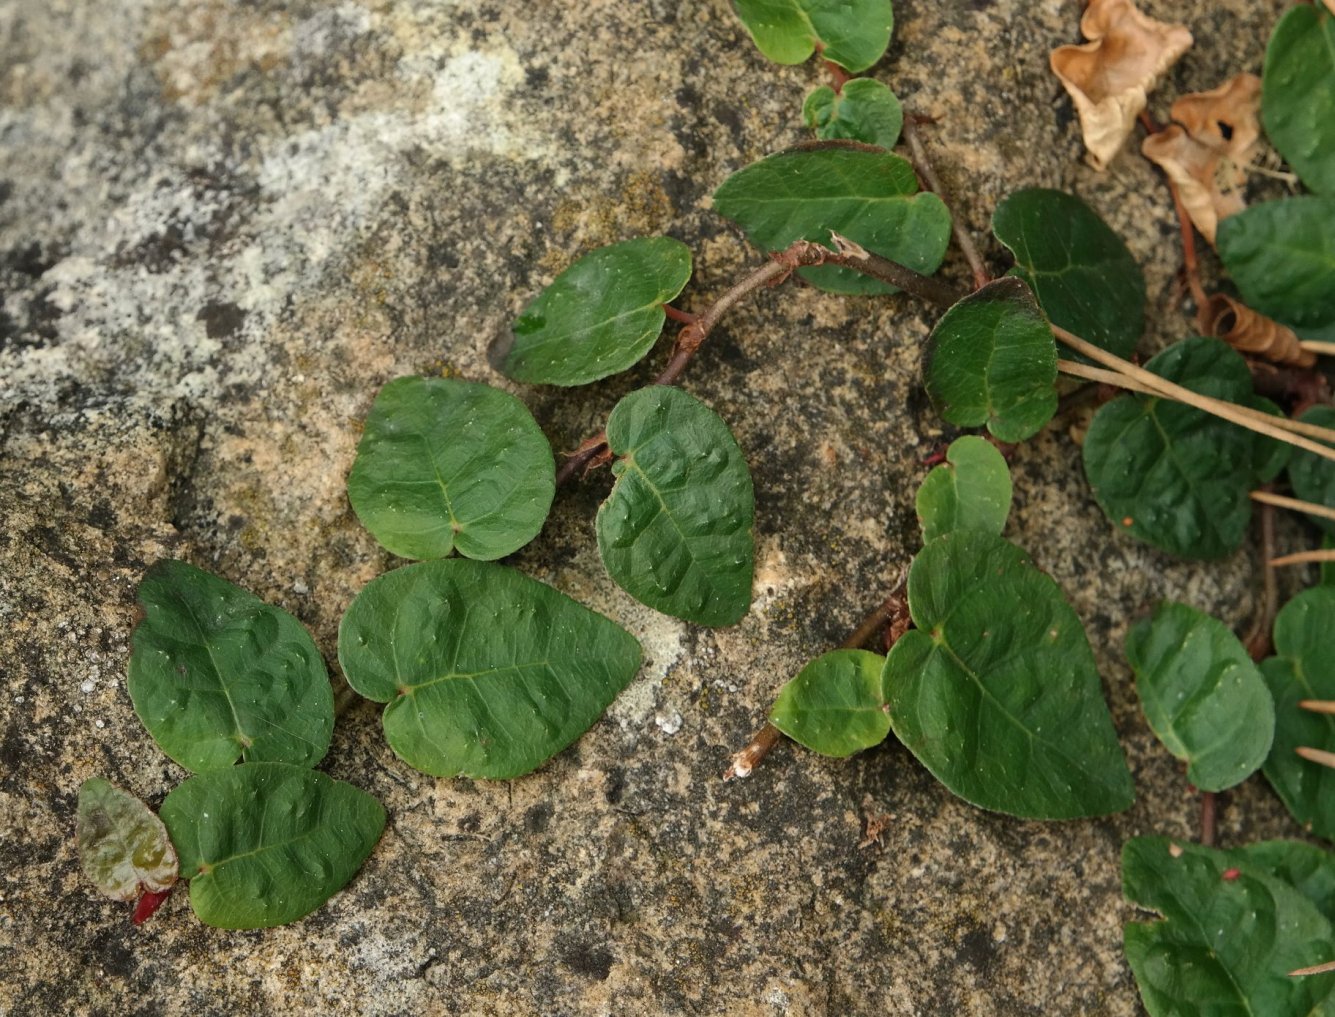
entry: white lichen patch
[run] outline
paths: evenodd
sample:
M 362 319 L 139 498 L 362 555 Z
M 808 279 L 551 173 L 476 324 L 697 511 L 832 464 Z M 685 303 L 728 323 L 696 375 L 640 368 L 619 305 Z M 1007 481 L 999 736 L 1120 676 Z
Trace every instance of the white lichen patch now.
M 45 107 L 8 111 L 5 131 L 24 142 L 8 160 L 10 176 L 29 180 L 60 179 L 65 202 L 53 208 L 20 189 L 5 210 L 20 217 L 15 233 L 47 238 L 38 247 L 55 259 L 27 288 L 4 292 L 3 311 L 21 327 L 40 320 L 53 335 L 0 348 L 0 413 L 24 401 L 51 404 L 73 384 L 133 407 L 164 407 L 184 399 L 206 411 L 226 400 L 228 387 L 268 384 L 274 379 L 275 333 L 298 307 L 324 299 L 326 285 L 377 224 L 412 160 L 431 159 L 473 174 L 484 159 L 529 162 L 558 159 L 539 117 L 514 98 L 525 77 L 518 55 L 499 38 L 479 47 L 455 24 L 448 33 L 396 33 L 405 46 L 394 67 L 395 87 L 378 91 L 379 106 L 323 111 L 312 126 L 284 131 L 256 113 L 254 122 L 237 123 L 226 87 L 249 68 L 280 75 L 338 59 L 345 48 L 369 31 L 389 32 L 382 19 L 352 3 L 299 20 L 220 28 L 220 39 L 207 39 L 190 25 L 175 24 L 150 35 L 149 55 L 166 100 L 194 108 L 192 126 L 176 128 L 167 118 L 157 153 L 108 153 L 102 133 L 64 110 Z M 224 120 L 245 137 L 242 145 L 201 127 Z M 252 39 L 264 41 L 251 63 L 232 59 Z M 91 114 L 112 124 L 123 115 L 110 105 Z M 206 3 L 199 16 L 208 24 L 218 12 Z M 108 186 L 123 188 L 109 204 Z M 222 308 L 224 324 L 209 324 Z

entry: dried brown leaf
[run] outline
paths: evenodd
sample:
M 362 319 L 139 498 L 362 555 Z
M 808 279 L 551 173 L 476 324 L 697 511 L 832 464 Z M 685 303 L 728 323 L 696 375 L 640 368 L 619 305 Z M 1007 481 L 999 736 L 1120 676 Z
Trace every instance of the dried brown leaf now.
M 1196 227 L 1213 246 L 1219 220 L 1242 210 L 1245 206 L 1242 188 L 1246 180 L 1246 168 L 1253 156 L 1260 137 L 1259 109 L 1261 80 L 1253 74 L 1239 74 L 1214 90 L 1184 95 L 1173 104 L 1171 114 L 1175 124 L 1143 141 L 1142 153 L 1161 167 L 1177 187 L 1183 204 Z
M 1193 44 L 1192 36 L 1185 26 L 1159 22 L 1141 13 L 1131 0 L 1092 0 L 1081 19 L 1081 32 L 1089 40 L 1088 44 L 1061 46 L 1050 54 L 1050 66 L 1072 97 L 1080 119 L 1084 140 L 1095 168 L 1104 169 L 1133 130 L 1136 117 L 1146 108 L 1148 95 L 1162 74 Z
M 1224 294 L 1214 294 L 1198 311 L 1198 326 L 1204 334 L 1221 338 L 1240 351 L 1259 355 L 1275 362 L 1305 367 L 1315 365 L 1316 354 L 1302 348 L 1299 339 L 1293 331 Z

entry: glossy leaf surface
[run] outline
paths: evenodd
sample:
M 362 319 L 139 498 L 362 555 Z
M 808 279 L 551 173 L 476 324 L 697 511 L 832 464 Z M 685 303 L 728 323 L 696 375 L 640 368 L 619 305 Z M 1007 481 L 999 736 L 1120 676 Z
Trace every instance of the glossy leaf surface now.
M 1269 40 L 1263 72 L 1262 119 L 1269 139 L 1311 191 L 1324 194 L 1335 193 L 1335 16 L 1319 4 L 1294 6 L 1281 19 Z
M 1289 465 L 1289 475 L 1295 496 L 1301 500 L 1335 509 L 1335 463 L 1305 450 L 1294 449 Z M 1303 413 L 1300 419 L 1305 422 L 1329 428 L 1335 427 L 1335 408 L 1328 406 L 1313 406 Z M 1335 521 L 1320 516 L 1308 516 L 1312 521 L 1330 533 L 1335 534 Z
M 1051 418 L 1057 407 L 1056 389 L 1057 357 L 1053 335 L 1026 284 L 1016 279 L 1001 279 L 988 284 L 951 307 L 938 321 L 931 335 L 925 381 L 927 391 L 941 416 L 960 427 L 986 426 L 999 440 L 1017 442 L 1033 435 Z
M 358 788 L 315 771 L 282 763 L 250 763 L 193 777 L 168 794 L 160 812 L 180 855 L 182 877 L 190 880 L 190 902 L 200 920 L 211 926 L 232 929 L 266 928 L 292 922 L 315 910 L 350 880 L 373 849 L 383 830 L 387 815 L 378 801 Z
M 120 901 L 135 900 L 142 892 L 159 893 L 167 890 L 177 881 L 178 859 L 163 823 L 143 802 L 100 778 L 91 778 L 81 785 L 78 797 L 76 830 L 80 862 L 85 875 L 107 896 Z
M 978 806 L 1026 818 L 1054 819 L 1106 814 L 1127 808 L 1133 800 L 1133 786 L 1102 693 L 1094 659 L 1080 622 L 1052 579 L 1038 570 L 1023 550 L 990 533 L 968 530 L 951 533 L 928 544 L 913 562 L 908 583 L 910 611 L 917 628 L 904 634 L 891 649 L 884 673 L 893 732 L 950 791 Z
M 1162 915 L 1162 921 L 1128 923 L 1124 927 L 1124 947 L 1150 1017 L 1181 1017 L 1185 1015 L 1313 1015 L 1330 1013 L 1328 1000 L 1334 981 L 1328 976 L 1293 978 L 1288 972 L 1335 958 L 1335 938 L 1328 920 L 1297 889 L 1272 875 L 1264 865 L 1249 864 L 1241 853 L 1220 851 L 1158 837 L 1136 837 L 1125 844 L 1122 857 L 1124 891 L 1128 901 Z
M 1138 395 L 1122 395 L 1101 407 L 1089 427 L 1083 448 L 1084 467 L 1099 505 L 1116 525 L 1137 538 L 1173 554 L 1189 558 L 1220 558 L 1240 547 L 1251 515 L 1249 496 L 1257 461 L 1256 444 L 1250 433 L 1200 410 L 1173 401 Z M 1178 343 L 1151 359 L 1145 366 L 1149 371 L 1199 393 L 1235 402 L 1246 402 L 1251 396 L 1251 378 L 1243 358 L 1219 339 L 1194 338 Z
M 897 143 L 903 124 L 902 106 L 892 91 L 882 82 L 869 78 L 855 78 L 845 83 L 839 92 L 828 86 L 821 86 L 808 95 L 803 108 L 804 121 L 824 140 L 847 139 L 890 149 Z
M 762 53 L 769 59 L 780 64 L 801 64 L 819 49 L 823 58 L 853 73 L 864 71 L 879 60 L 887 48 L 893 27 L 892 0 L 733 0 L 733 8 Z
M 829 245 L 832 230 L 874 253 L 928 275 L 940 266 L 950 237 L 950 215 L 937 195 L 920 191 L 910 163 L 893 153 L 834 148 L 788 152 L 768 157 L 731 175 L 714 195 L 715 211 L 741 226 L 753 244 L 766 252 L 780 251 L 801 238 Z M 802 268 L 799 275 L 826 291 L 845 293 L 895 293 L 889 285 L 834 265 Z
M 1335 338 L 1335 195 L 1288 197 L 1259 203 L 1221 221 L 1216 246 L 1246 305 L 1291 327 L 1303 338 Z
M 726 424 L 704 404 L 676 387 L 654 386 L 633 392 L 618 403 L 607 421 L 608 446 L 618 458 L 612 467 L 617 482 L 596 516 L 599 551 L 612 578 L 632 596 L 656 610 L 704 625 L 719 626 L 737 623 L 749 610 L 754 562 L 754 504 L 752 483 L 746 460 Z
M 993 444 L 982 438 L 966 435 L 953 442 L 946 453 L 946 462 L 933 468 L 920 487 L 916 501 L 916 512 L 923 531 L 924 544 L 955 530 L 978 529 L 1000 536 L 1009 515 L 1012 498 L 1012 478 L 1004 457 Z
M 1271 696 L 1255 664 L 1233 632 L 1216 619 L 1183 603 L 1163 602 L 1151 617 L 1134 624 L 1127 635 L 1126 650 L 1146 716 L 1153 731 L 1175 757 L 1188 763 L 1187 778 L 1200 790 L 1218 792 L 1236 785 L 1260 768 L 1269 753 L 1274 733 L 1274 710 Z
M 509 377 L 522 382 L 568 386 L 584 384 L 628 369 L 649 352 L 662 330 L 665 319 L 664 304 L 676 298 L 689 280 L 692 269 L 691 251 L 683 244 L 668 237 L 638 238 L 599 248 L 581 257 L 554 280 L 525 310 L 513 325 L 513 344 L 503 353 L 499 369 Z
M 324 663 L 307 630 L 289 613 L 266 604 L 243 589 L 184 562 L 164 560 L 151 567 L 137 590 L 144 617 L 133 634 L 127 686 L 137 714 L 165 754 L 195 773 L 230 766 L 240 758 L 248 762 L 279 761 L 314 767 L 328 750 L 333 724 L 333 695 Z
M 1075 196 L 1051 189 L 1031 188 L 1014 192 L 999 204 L 991 222 L 995 236 L 1014 254 L 1017 263 L 1011 273 L 1029 284 L 1046 316 L 1055 324 L 1119 356 L 1130 356 L 1144 328 L 1146 292 L 1143 274 L 1124 242 L 1089 206 Z
M 1310 843 L 1292 840 L 1273 840 L 1253 843 L 1227 852 L 1236 864 L 1253 866 L 1261 869 L 1268 875 L 1287 883 L 1315 905 L 1318 911 L 1329 921 L 1335 922 L 1335 854 Z
M 348 480 L 348 498 L 361 521 L 384 547 L 402 557 L 420 559 L 443 557 L 455 549 L 467 557 L 489 560 L 505 556 L 532 540 L 542 528 L 555 492 L 555 467 L 550 445 L 524 404 L 509 394 L 486 385 L 446 378 L 405 377 L 388 382 L 380 391 L 368 418 Z
M 1262 661 L 1262 671 L 1274 699 L 1276 723 L 1273 746 L 1263 772 L 1296 820 L 1311 832 L 1335 841 L 1335 771 L 1296 755 L 1299 746 L 1335 753 L 1335 717 L 1303 710 L 1297 703 L 1304 700 L 1335 700 L 1335 587 L 1319 586 L 1303 591 L 1283 606 L 1276 619 L 1273 633 L 1276 656 Z
M 617 625 L 548 586 L 505 566 L 453 558 L 406 566 L 372 580 L 355 599 L 339 626 L 339 659 L 349 684 L 364 697 L 387 704 L 382 721 L 390 746 L 405 762 L 431 775 L 506 779 L 532 771 L 586 731 L 638 670 L 641 652 L 637 641 Z
M 782 732 L 811 750 L 834 757 L 846 757 L 880 743 L 890 732 L 890 722 L 886 713 L 882 682 L 885 657 L 867 651 L 842 649 L 829 652 L 806 664 L 799 673 L 783 687 L 770 714 L 770 722 Z

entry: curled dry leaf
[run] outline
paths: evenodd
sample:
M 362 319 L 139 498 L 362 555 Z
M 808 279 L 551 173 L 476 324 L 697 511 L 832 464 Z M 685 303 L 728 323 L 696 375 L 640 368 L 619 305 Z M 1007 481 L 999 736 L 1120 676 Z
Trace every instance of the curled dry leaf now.
M 1241 352 L 1256 354 L 1274 362 L 1304 367 L 1314 366 L 1317 356 L 1302 347 L 1298 338 L 1293 331 L 1224 294 L 1214 294 L 1198 311 L 1198 325 L 1203 334 L 1223 339 Z
M 1081 19 L 1081 30 L 1089 43 L 1059 47 L 1050 54 L 1050 66 L 1071 95 L 1080 119 L 1083 137 L 1095 168 L 1104 169 L 1132 131 L 1137 116 L 1147 106 L 1147 96 L 1163 73 L 1193 44 L 1192 35 L 1185 26 L 1163 23 L 1143 15 L 1130 0 L 1092 0 Z
M 1150 136 L 1142 143 L 1142 154 L 1160 166 L 1178 188 L 1181 200 L 1197 230 L 1213 245 L 1219 220 L 1242 210 L 1245 206 L 1242 189 L 1246 179 L 1246 170 L 1260 139 L 1259 113 L 1261 78 L 1244 72 L 1211 91 L 1185 95 L 1175 101 L 1170 112 L 1175 123 L 1159 133 Z

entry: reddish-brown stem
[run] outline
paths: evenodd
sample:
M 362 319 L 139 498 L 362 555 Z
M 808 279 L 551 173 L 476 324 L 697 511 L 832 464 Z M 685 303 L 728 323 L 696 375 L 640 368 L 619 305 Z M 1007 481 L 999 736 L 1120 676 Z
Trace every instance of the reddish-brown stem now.
M 798 268 L 831 265 L 848 268 L 887 283 L 930 302 L 947 307 L 959 300 L 959 295 L 947 284 L 871 253 L 831 231 L 835 251 L 811 241 L 800 240 L 772 256 L 771 260 L 753 271 L 719 297 L 708 307 L 685 323 L 679 332 L 668 363 L 652 384 L 671 385 L 676 383 L 694 355 L 726 313 L 756 290 L 782 283 Z M 604 431 L 582 443 L 563 463 L 556 476 L 557 486 L 565 484 L 576 476 L 610 460 Z
M 1278 606 L 1278 584 L 1274 560 L 1275 542 L 1275 506 L 1263 502 L 1259 514 L 1262 568 L 1263 572 L 1261 606 L 1246 644 L 1249 655 L 1258 662 L 1271 654 L 1272 647 L 1271 632 Z
M 840 649 L 857 649 L 863 647 L 880 631 L 884 630 L 897 610 L 897 599 L 893 596 L 882 603 L 867 616 L 841 645 Z
M 834 90 L 837 93 L 841 93 L 843 87 L 848 81 L 852 80 L 852 76 L 845 69 L 831 61 L 822 59 L 825 68 L 831 76 Z
M 769 752 L 781 738 L 781 731 L 767 722 L 743 749 L 733 755 L 730 766 L 723 776 L 724 782 L 736 778 L 749 776 L 754 768 Z
M 1207 298 L 1199 276 L 1195 247 L 1193 225 L 1182 201 L 1176 184 L 1171 180 L 1167 181 L 1174 203 L 1179 222 L 1183 245 L 1184 272 L 1187 285 L 1198 310 L 1205 306 Z M 1160 132 L 1165 128 L 1156 122 L 1147 112 L 1142 111 L 1137 118 L 1148 133 L 1152 135 Z
M 918 124 L 923 121 L 912 114 L 904 118 L 902 136 L 909 149 L 914 168 L 922 182 L 949 207 L 950 203 L 923 145 L 918 129 Z M 991 280 L 976 246 L 958 214 L 951 213 L 951 220 L 953 234 L 971 270 L 975 288 L 981 288 Z
M 1194 240 L 1194 227 L 1182 201 L 1177 186 L 1170 180 L 1168 184 L 1174 203 L 1179 222 L 1183 246 L 1184 271 L 1187 285 L 1198 311 L 1206 305 L 1207 297 L 1200 278 Z
M 1201 845 L 1211 847 L 1215 844 L 1217 802 L 1215 792 L 1202 792 L 1201 807 Z
M 663 304 L 663 309 L 667 318 L 676 322 L 683 324 L 691 324 L 697 319 L 696 315 L 677 308 L 669 304 Z

